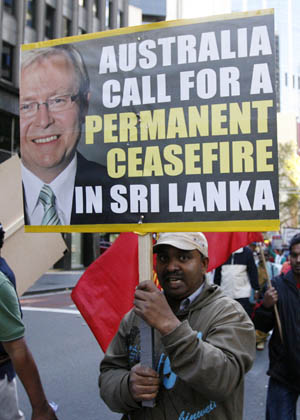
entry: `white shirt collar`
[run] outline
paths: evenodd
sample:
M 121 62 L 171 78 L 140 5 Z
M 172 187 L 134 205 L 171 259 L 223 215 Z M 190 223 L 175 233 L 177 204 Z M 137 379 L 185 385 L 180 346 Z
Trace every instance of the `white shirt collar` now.
M 180 304 L 179 310 L 183 310 L 185 309 L 192 304 L 193 301 L 199 296 L 202 291 L 204 285 L 204 281 L 199 288 L 192 294 L 186 298 L 181 301 Z
M 70 225 L 75 178 L 77 167 L 77 157 L 76 154 L 70 163 L 49 185 L 53 191 L 56 197 L 56 209 L 59 217 L 63 225 Z M 45 183 L 42 181 L 22 164 L 21 166 L 22 172 L 22 177 L 26 200 L 26 209 L 30 224 L 35 225 L 40 225 L 44 212 L 43 206 L 39 201 L 40 190 Z

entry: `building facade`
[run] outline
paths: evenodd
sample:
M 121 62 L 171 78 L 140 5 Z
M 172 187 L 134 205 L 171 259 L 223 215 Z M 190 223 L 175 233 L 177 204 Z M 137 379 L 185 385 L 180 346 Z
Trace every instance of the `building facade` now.
M 108 30 L 127 26 L 164 20 L 166 16 L 165 0 L 154 0 L 150 2 L 143 0 L 0 0 L 0 148 L 0 164 L 14 154 L 19 152 L 20 146 L 19 123 L 19 78 L 20 48 L 21 44 L 38 42 L 52 39 Z M 58 265 L 59 268 L 76 269 L 87 266 L 95 259 L 101 248 L 101 239 L 109 240 L 108 235 L 103 235 L 103 239 L 96 234 L 85 234 L 74 233 L 63 235 L 70 250 Z
M 275 56 L 276 60 L 275 67 L 276 76 L 275 83 L 277 106 L 277 137 L 280 151 L 291 145 L 291 154 L 283 157 L 284 159 L 294 161 L 299 159 L 300 153 L 300 55 L 298 50 L 300 43 L 300 0 L 211 0 L 207 2 L 196 0 L 174 0 L 168 3 L 167 19 L 200 17 L 265 9 L 274 9 L 275 35 Z M 294 201 L 299 215 L 298 226 L 300 225 L 300 201 L 297 205 L 297 195 L 299 196 L 300 187 L 298 183 L 293 181 L 294 175 L 290 177 L 290 187 L 284 188 L 280 187 L 280 203 L 291 202 L 291 197 Z M 285 212 L 283 205 L 281 211 L 281 219 L 286 226 L 296 227 L 297 223 L 296 218 L 288 217 L 292 212 L 289 206 Z M 296 172 L 299 165 L 295 165 Z M 298 156 L 295 156 L 297 150 Z
M 19 83 L 19 70 L 20 44 L 29 43 L 43 41 L 50 39 L 77 35 L 128 26 L 128 15 L 129 7 L 128 0 L 0 0 L 0 53 L 1 57 L 0 68 L 0 162 L 14 153 L 19 152 L 19 116 L 18 105 Z
M 197 0 L 175 0 L 169 4 L 167 16 L 168 19 L 199 17 L 228 13 L 249 11 L 273 8 L 275 21 L 276 57 L 277 61 L 276 65 L 277 77 L 276 83 L 277 95 L 277 108 L 278 112 L 287 113 L 293 113 L 300 117 L 300 56 L 298 49 L 300 42 L 300 4 L 299 0 L 211 0 L 208 2 L 204 2 Z

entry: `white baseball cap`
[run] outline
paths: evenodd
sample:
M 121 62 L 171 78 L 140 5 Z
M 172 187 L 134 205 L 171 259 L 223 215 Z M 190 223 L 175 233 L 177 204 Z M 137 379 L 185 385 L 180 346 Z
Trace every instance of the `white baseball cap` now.
M 157 252 L 157 247 L 161 245 L 170 245 L 183 250 L 192 250 L 197 249 L 204 257 L 208 257 L 208 243 L 206 238 L 203 233 L 199 232 L 164 232 L 160 233 L 157 241 L 153 248 L 154 252 Z

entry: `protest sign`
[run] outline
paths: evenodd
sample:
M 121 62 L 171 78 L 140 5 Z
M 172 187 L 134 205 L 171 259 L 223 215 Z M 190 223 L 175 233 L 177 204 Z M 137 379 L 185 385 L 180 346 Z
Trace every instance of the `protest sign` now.
M 289 246 L 289 244 L 294 235 L 298 234 L 300 233 L 300 229 L 287 227 L 282 229 L 282 235 L 283 243 L 285 246 Z
M 279 228 L 277 142 L 276 133 L 275 61 L 273 9 L 206 18 L 164 22 L 66 38 L 22 46 L 23 69 L 21 74 L 20 103 L 21 129 L 21 152 L 24 165 L 23 176 L 27 214 L 25 219 L 27 231 L 145 232 L 176 231 L 273 231 Z M 43 50 L 73 46 L 82 57 L 88 72 L 89 88 L 87 79 L 79 83 L 69 66 L 68 78 L 64 79 L 65 64 L 60 63 L 60 86 L 56 87 L 54 60 L 50 63 L 42 56 Z M 39 192 L 33 193 L 35 186 L 41 187 L 46 183 L 54 190 L 61 224 L 53 226 L 41 226 L 43 210 L 36 208 Z M 74 146 L 66 145 L 57 162 L 51 159 L 67 136 Z M 37 62 L 33 57 L 38 49 L 41 56 Z M 72 146 L 77 149 L 77 169 Z M 61 192 L 64 181 L 68 192 Z M 77 60 L 73 51 L 71 59 L 73 63 Z M 76 110 L 77 118 L 70 114 Z M 31 178 L 30 171 L 38 178 Z M 69 203 L 66 210 L 63 202 Z M 39 86 L 39 93 L 33 92 Z

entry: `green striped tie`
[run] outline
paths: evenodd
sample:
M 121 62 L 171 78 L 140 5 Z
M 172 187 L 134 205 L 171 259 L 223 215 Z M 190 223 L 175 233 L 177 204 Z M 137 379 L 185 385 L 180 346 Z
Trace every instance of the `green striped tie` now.
M 55 204 L 55 202 L 56 198 L 54 193 L 50 187 L 48 185 L 44 184 L 40 192 L 39 199 L 42 204 L 43 204 L 44 210 L 44 215 L 42 220 L 41 225 L 60 225 L 61 223 L 56 211 Z

